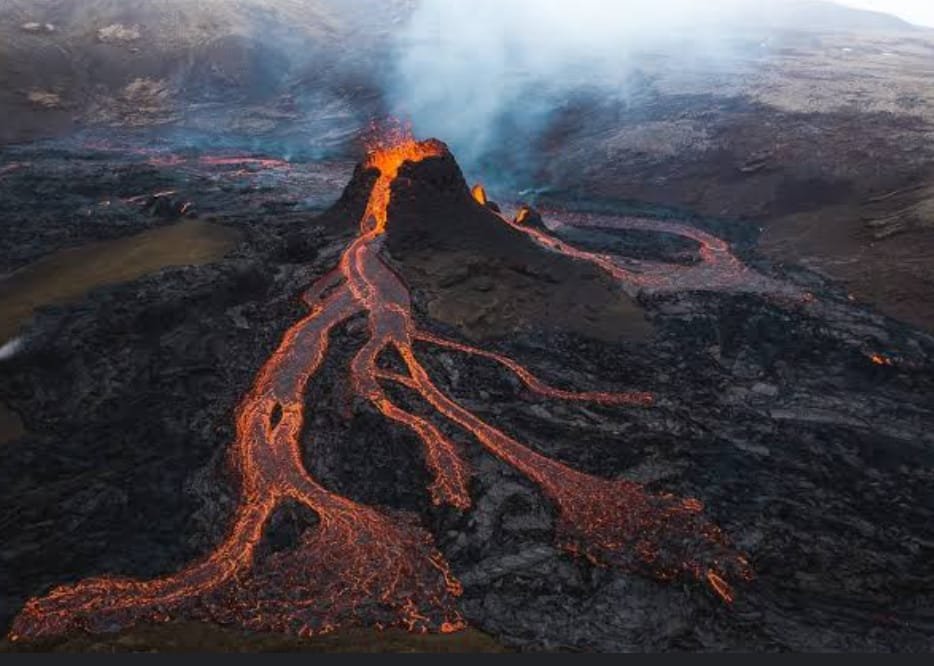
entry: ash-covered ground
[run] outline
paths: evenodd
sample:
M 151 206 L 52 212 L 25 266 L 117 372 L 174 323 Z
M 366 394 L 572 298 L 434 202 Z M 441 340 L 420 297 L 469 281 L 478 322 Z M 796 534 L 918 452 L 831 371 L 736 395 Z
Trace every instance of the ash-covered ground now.
M 391 210 L 386 257 L 411 289 L 415 313 L 424 329 L 507 354 L 552 383 L 571 390 L 645 390 L 658 396 L 652 408 L 572 404 L 539 399 L 498 364 L 426 346 L 417 349 L 435 381 L 461 404 L 542 453 L 587 473 L 643 481 L 651 491 L 701 499 L 709 516 L 749 558 L 756 578 L 736 586 L 736 601 L 728 606 L 702 584 L 663 582 L 590 564 L 555 547 L 555 511 L 534 485 L 455 430 L 449 432 L 472 463 L 472 510 L 437 509 L 426 492 L 429 479 L 418 440 L 348 395 L 347 364 L 367 335 L 355 319 L 335 333 L 329 358 L 306 390 L 305 465 L 328 488 L 366 505 L 413 512 L 430 532 L 465 589 L 460 605 L 468 623 L 509 646 L 532 649 L 622 650 L 825 649 L 930 651 L 934 645 L 934 398 L 934 339 L 851 301 L 845 289 L 799 266 L 777 268 L 758 255 L 748 224 L 643 208 L 642 217 L 683 223 L 722 238 L 766 288 L 755 290 L 699 282 L 652 290 L 617 284 L 595 269 L 572 275 L 588 296 L 575 308 L 534 251 L 515 252 L 469 237 L 471 213 L 442 199 L 403 202 Z M 204 152 L 178 159 L 65 146 L 20 151 L 0 180 L 5 216 L 31 225 L 4 225 L 1 245 L 4 269 L 13 270 L 55 249 L 122 235 L 190 216 L 238 231 L 236 247 L 209 264 L 169 268 L 120 285 L 100 287 L 72 304 L 41 309 L 23 329 L 22 349 L 0 363 L 0 401 L 19 416 L 24 432 L 4 444 L 0 481 L 0 622 L 7 628 L 26 600 L 58 584 L 109 573 L 144 578 L 170 573 L 209 551 L 223 536 L 238 490 L 227 466 L 235 407 L 285 330 L 306 312 L 298 295 L 333 266 L 357 229 L 346 199 L 323 215 L 350 177 L 352 164 L 242 162 L 236 169 Z M 633 213 L 631 204 L 550 200 L 544 223 L 574 246 L 677 267 L 698 263 L 699 244 L 670 233 L 558 225 L 598 214 L 619 220 Z M 266 529 L 267 548 L 283 549 L 317 520 L 306 512 L 281 510 Z M 424 407 L 402 393 L 393 396 L 415 413 Z M 122 197 L 102 215 L 83 212 Z

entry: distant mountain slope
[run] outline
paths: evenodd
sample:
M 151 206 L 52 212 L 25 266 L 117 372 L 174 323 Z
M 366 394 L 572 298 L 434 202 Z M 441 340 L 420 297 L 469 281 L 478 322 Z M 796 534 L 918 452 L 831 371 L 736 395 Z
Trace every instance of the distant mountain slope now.
M 136 26 L 157 46 L 189 46 L 225 34 L 247 34 L 261 28 L 288 27 L 315 37 L 322 37 L 336 31 L 339 21 L 327 3 L 314 0 L 149 0 L 144 2 L 120 0 L 5 0 L 0 6 L 0 23 L 19 25 L 29 22 L 52 23 L 65 38 L 78 39 L 95 35 L 102 28 L 113 25 Z
M 0 109 L 9 109 L 8 121 L 0 131 L 0 142 L 17 141 L 70 127 L 72 122 L 141 125 L 169 123 L 176 119 L 179 102 L 222 101 L 239 104 L 265 102 L 285 91 L 292 77 L 299 77 L 307 84 L 339 87 L 342 75 L 360 77 L 359 55 L 371 52 L 374 43 L 389 33 L 406 2 L 367 3 L 366 11 L 356 3 L 348 4 L 331 0 L 0 0 Z
M 852 8 L 826 0 L 787 0 L 776 6 L 770 6 L 764 3 L 748 2 L 744 17 L 747 21 L 781 29 L 823 32 L 886 32 L 915 31 L 922 30 L 897 17 L 880 12 Z
M 176 123 L 189 103 L 227 104 L 231 110 L 253 104 L 274 106 L 261 119 L 243 121 L 251 128 L 287 123 L 291 100 L 285 99 L 286 111 L 275 108 L 276 98 L 285 95 L 305 96 L 304 112 L 351 114 L 361 96 L 371 103 L 379 98 L 390 63 L 388 44 L 422 0 L 0 0 L 0 115 L 0 144 L 58 134 L 80 125 L 156 126 Z M 746 34 L 750 29 L 758 41 L 763 31 L 894 32 L 917 30 L 904 21 L 881 13 L 856 10 L 821 0 L 795 0 L 773 7 L 740 1 L 724 15 L 710 14 L 711 28 Z M 294 118 L 308 121 L 298 111 Z M 707 30 L 702 24 L 691 29 Z

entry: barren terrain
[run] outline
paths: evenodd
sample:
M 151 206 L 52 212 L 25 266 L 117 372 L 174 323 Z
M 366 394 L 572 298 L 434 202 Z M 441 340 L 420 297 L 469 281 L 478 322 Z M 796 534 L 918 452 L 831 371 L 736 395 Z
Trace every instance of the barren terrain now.
M 934 647 L 934 410 L 934 148 L 934 36 L 892 18 L 802 0 L 798 23 L 779 15 L 743 16 L 721 57 L 695 60 L 648 51 L 622 80 L 534 85 L 515 71 L 530 108 L 549 108 L 535 125 L 507 127 L 495 148 L 463 159 L 442 143 L 370 126 L 389 112 L 390 54 L 415 2 L 0 0 L 0 450 L 0 651 L 301 650 L 804 650 L 929 651 Z

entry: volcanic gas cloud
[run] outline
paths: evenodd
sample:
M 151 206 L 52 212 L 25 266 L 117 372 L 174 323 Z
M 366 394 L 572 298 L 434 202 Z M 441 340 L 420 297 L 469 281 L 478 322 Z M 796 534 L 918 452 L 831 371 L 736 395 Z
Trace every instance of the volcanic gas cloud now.
M 383 261 L 380 250 L 392 225 L 390 210 L 400 166 L 444 156 L 447 148 L 437 141 L 418 142 L 407 136 L 395 136 L 372 145 L 365 167 L 379 171 L 356 235 L 337 266 L 303 293 L 309 313 L 289 329 L 236 410 L 236 435 L 229 457 L 240 481 L 239 503 L 225 540 L 212 552 L 173 575 L 144 581 L 105 577 L 59 587 L 27 604 L 11 628 L 12 639 L 28 639 L 75 630 L 108 631 L 142 621 L 160 621 L 179 616 L 303 634 L 326 632 L 347 624 L 399 626 L 415 631 L 455 631 L 466 625 L 456 603 L 462 589 L 429 533 L 412 518 L 365 506 L 329 491 L 304 469 L 300 441 L 305 421 L 303 392 L 327 355 L 330 335 L 352 316 L 366 316 L 369 338 L 349 367 L 352 389 L 388 419 L 413 431 L 424 446 L 424 460 L 434 478 L 429 492 L 434 502 L 470 511 L 470 468 L 453 441 L 432 422 L 395 404 L 383 387 L 389 382 L 420 396 L 441 417 L 458 426 L 488 452 L 536 483 L 557 511 L 557 539 L 561 547 L 600 566 L 612 566 L 664 580 L 682 577 L 703 581 L 727 603 L 733 600 L 732 580 L 750 575 L 745 560 L 733 551 L 719 529 L 704 518 L 699 500 L 649 492 L 637 482 L 586 475 L 533 450 L 457 403 L 436 385 L 416 354 L 416 342 L 491 360 L 517 376 L 531 391 L 551 399 L 594 402 L 609 405 L 651 405 L 653 398 L 647 393 L 572 392 L 551 387 L 507 357 L 434 335 L 415 326 L 407 287 Z M 270 515 L 285 502 L 306 506 L 320 518 L 294 548 L 259 558 L 257 551 Z M 396 352 L 405 371 L 385 371 L 378 362 L 383 352 Z M 530 233 L 551 251 L 573 253 L 573 249 L 536 231 Z M 720 246 L 704 248 L 721 259 Z M 479 205 L 464 191 L 465 205 Z M 485 203 L 481 189 L 473 194 Z M 578 252 L 576 259 L 593 259 Z

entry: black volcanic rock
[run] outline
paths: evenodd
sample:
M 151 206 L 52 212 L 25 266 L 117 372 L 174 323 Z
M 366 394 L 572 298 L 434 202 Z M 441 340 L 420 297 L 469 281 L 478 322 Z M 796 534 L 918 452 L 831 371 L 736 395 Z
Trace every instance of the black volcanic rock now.
M 366 168 L 361 162 L 355 168 L 350 180 L 344 188 L 338 200 L 317 218 L 318 222 L 330 228 L 347 232 L 356 232 L 360 225 L 360 219 L 365 211 L 372 188 L 379 176 L 378 169 Z
M 651 409 L 565 403 L 533 397 L 515 377 L 493 362 L 420 344 L 415 351 L 439 387 L 472 411 L 543 454 L 589 474 L 637 480 L 653 491 L 700 499 L 708 516 L 749 556 L 757 578 L 737 586 L 737 602 L 726 607 L 701 584 L 674 584 L 592 565 L 554 547 L 554 507 L 531 483 L 483 451 L 472 438 L 438 419 L 470 461 L 472 508 L 462 513 L 433 507 L 425 487 L 430 480 L 417 439 L 365 406 L 346 401 L 347 365 L 367 337 L 359 318 L 333 333 L 331 355 L 306 392 L 305 461 L 323 485 L 388 511 L 412 511 L 432 534 L 464 588 L 461 605 L 468 623 L 511 645 L 533 649 L 630 650 L 934 650 L 929 609 L 934 606 L 934 409 L 934 342 L 929 336 L 851 303 L 834 284 L 798 268 L 769 274 L 808 287 L 822 307 L 813 311 L 739 293 L 688 291 L 640 298 L 655 327 L 652 342 L 612 341 L 571 329 L 561 297 L 611 293 L 600 277 L 585 280 L 580 267 L 536 248 L 469 197 L 452 159 L 407 166 L 397 186 L 384 252 L 412 288 L 420 326 L 453 339 L 476 332 L 500 337 L 482 345 L 520 361 L 545 380 L 571 390 L 649 389 L 659 398 Z M 0 399 L 21 417 L 28 433 L 4 445 L 0 477 L 0 629 L 5 629 L 27 599 L 60 584 L 106 573 L 141 578 L 171 572 L 206 553 L 225 532 L 236 491 L 226 465 L 237 403 L 287 327 L 308 312 L 296 296 L 333 266 L 358 222 L 376 172 L 360 169 L 341 201 L 323 216 L 244 211 L 241 193 L 216 194 L 219 214 L 245 232 L 239 250 L 211 266 L 177 268 L 90 294 L 81 304 L 45 309 L 33 323 L 23 353 L 0 363 Z M 264 553 L 288 547 L 306 529 L 315 529 L 315 516 L 286 507 L 276 515 L 264 537 Z M 70 224 L 68 200 L 45 199 L 48 230 Z M 49 192 L 74 181 L 74 173 L 33 168 L 33 176 Z M 437 415 L 404 389 L 391 394 L 402 407 L 434 419 Z M 625 325 L 618 314 L 609 309 L 592 315 L 604 327 Z M 869 350 L 886 354 L 891 364 L 872 361 Z
M 498 336 L 525 329 L 572 332 L 613 341 L 644 338 L 651 331 L 640 308 L 610 278 L 596 268 L 543 249 L 521 232 L 511 227 L 495 212 L 472 197 L 455 158 L 446 150 L 443 156 L 403 165 L 393 186 L 386 243 L 387 252 L 396 261 L 398 270 L 412 287 L 431 296 L 424 305 L 428 317 L 457 327 L 462 333 L 471 337 Z
M 465 179 L 453 155 L 445 148 L 441 156 L 403 164 L 392 187 L 385 248 L 406 282 L 416 290 L 429 295 L 422 303 L 427 317 L 454 326 L 470 337 L 499 336 L 523 329 L 574 332 L 611 341 L 646 338 L 651 329 L 639 307 L 611 279 L 597 269 L 545 250 L 508 224 L 487 205 L 480 204 L 471 196 Z M 378 171 L 359 164 L 337 203 L 319 218 L 325 225 L 348 232 L 357 230 Z
M 394 256 L 402 257 L 413 250 L 450 252 L 463 251 L 483 253 L 488 256 L 529 256 L 542 252 L 520 233 L 509 227 L 486 206 L 477 202 L 471 195 L 465 179 L 454 157 L 446 150 L 443 156 L 403 165 L 393 186 L 387 233 L 387 246 Z
M 185 203 L 169 196 L 152 196 L 146 203 L 145 210 L 153 216 L 171 220 L 177 219 L 182 216 L 187 209 Z
M 541 213 L 533 207 L 527 205 L 522 207 L 516 215 L 515 222 L 522 225 L 531 227 L 543 231 L 547 231 L 547 227 L 544 223 Z

